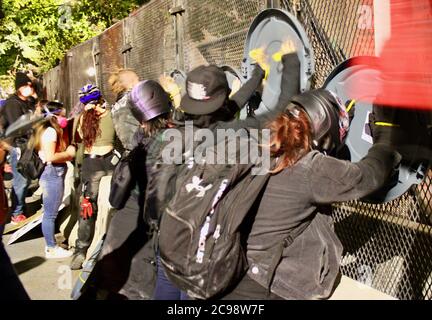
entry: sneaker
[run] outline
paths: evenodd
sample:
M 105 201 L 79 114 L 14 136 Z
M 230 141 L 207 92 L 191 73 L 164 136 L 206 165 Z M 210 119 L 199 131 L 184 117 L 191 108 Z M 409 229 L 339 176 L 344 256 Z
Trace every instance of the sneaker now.
M 58 259 L 67 258 L 73 255 L 73 253 L 74 252 L 63 249 L 62 247 L 57 246 L 55 247 L 46 247 L 45 250 L 45 255 L 46 259 Z
M 77 270 L 82 269 L 83 264 L 86 258 L 85 254 L 81 252 L 75 252 L 70 266 L 71 270 Z
M 24 215 L 22 214 L 18 214 L 20 215 L 14 216 L 11 218 L 11 223 L 14 225 L 16 225 L 26 220 L 28 218 Z

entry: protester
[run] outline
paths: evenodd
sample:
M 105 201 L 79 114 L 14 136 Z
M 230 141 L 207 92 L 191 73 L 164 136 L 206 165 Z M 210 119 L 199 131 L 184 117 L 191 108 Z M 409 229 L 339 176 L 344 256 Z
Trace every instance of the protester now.
M 30 78 L 24 73 L 19 72 L 16 74 L 15 85 L 16 93 L 6 100 L 5 104 L 1 111 L 1 125 L 4 132 L 5 130 L 21 116 L 29 112 L 34 112 L 35 106 L 35 92 Z M 12 143 L 12 147 L 10 150 L 12 171 L 13 173 L 13 188 L 16 198 L 16 205 L 12 213 L 12 223 L 17 224 L 25 220 L 27 218 L 24 214 L 25 198 L 29 181 L 17 171 L 17 163 L 21 153 L 21 148 L 26 145 L 28 138 L 26 135 L 15 139 Z
M 155 285 L 155 276 L 156 272 L 154 247 L 149 234 L 149 228 L 145 223 L 143 217 L 143 205 L 148 175 L 155 170 L 154 165 L 161 151 L 164 131 L 168 128 L 173 126 L 170 119 L 171 115 L 171 106 L 168 95 L 157 82 L 149 80 L 138 83 L 132 90 L 129 96 L 127 106 L 140 124 L 139 129 L 131 141 L 133 149 L 129 155 L 128 165 L 133 179 L 128 183 L 132 185 L 132 191 L 125 204 L 114 216 L 111 221 L 100 256 L 93 271 L 86 284 L 87 288 L 83 290 L 83 299 L 90 299 L 92 294 L 99 298 L 109 299 L 120 298 L 139 300 L 152 298 Z
M 83 199 L 81 205 L 81 211 L 79 219 L 78 236 L 76 243 L 74 255 L 71 264 L 71 269 L 76 270 L 82 268 L 82 265 L 85 260 L 87 251 L 91 244 L 94 234 L 97 215 L 97 204 L 100 182 L 103 177 L 111 175 L 119 159 L 118 153 L 114 150 L 115 132 L 111 115 L 98 87 L 88 84 L 81 89 L 79 93 L 80 97 L 80 102 L 85 105 L 85 110 L 80 117 L 78 131 L 84 145 L 84 156 L 81 173 L 81 178 L 83 186 Z
M 54 102 L 48 102 L 41 106 L 42 112 L 46 119 L 37 125 L 34 133 L 29 142 L 29 148 L 33 148 L 38 151 L 38 155 L 45 165 L 45 167 L 39 181 L 43 191 L 43 205 L 44 211 L 42 223 L 42 231 L 46 242 L 45 253 L 45 257 L 48 259 L 66 258 L 71 256 L 72 252 L 68 251 L 57 245 L 55 238 L 55 223 L 59 208 L 62 202 L 64 191 L 64 180 L 67 169 L 66 162 L 73 159 L 76 151 L 74 146 L 67 146 L 67 141 L 65 141 L 63 131 L 67 125 L 67 120 L 62 116 L 63 110 L 62 104 Z
M 325 148 L 327 153 L 336 149 L 342 145 L 346 132 L 346 115 L 343 111 L 343 107 L 331 93 L 320 89 L 293 98 L 283 113 L 268 125 L 271 132 L 270 154 L 278 160 L 261 198 L 256 207 L 256 211 L 247 240 L 247 256 L 249 267 L 247 274 L 224 299 L 318 299 L 327 298 L 332 294 L 338 277 L 342 251 L 342 246 L 334 230 L 331 216 L 318 209 L 322 205 L 362 198 L 380 188 L 384 184 L 400 161 L 400 155 L 390 146 L 392 129 L 388 127 L 373 126 L 374 144 L 367 156 L 357 163 L 340 160 L 324 154 L 314 148 Z M 382 107 L 374 107 L 376 121 L 390 121 L 383 116 Z M 333 143 L 329 143 L 325 137 L 330 137 Z M 317 137 L 323 137 L 322 141 L 317 141 Z M 320 118 L 318 114 L 326 115 Z
M 112 91 L 117 95 L 116 102 L 111 110 L 114 126 L 117 136 L 120 140 L 124 149 L 129 151 L 132 150 L 132 139 L 134 134 L 139 127 L 139 123 L 131 113 L 130 109 L 128 107 L 127 102 L 129 98 L 129 93 L 135 85 L 137 85 L 139 81 L 137 74 L 133 71 L 128 69 L 123 69 L 111 75 L 109 82 Z
M 193 126 L 197 128 L 208 128 L 216 132 L 216 128 L 241 126 L 234 119 L 237 112 L 244 107 L 250 98 L 256 91 L 264 77 L 264 71 L 258 66 L 255 68 L 253 76 L 242 87 L 236 94 L 230 97 L 230 92 L 227 79 L 223 70 L 215 65 L 209 66 L 201 66 L 191 71 L 188 75 L 186 81 L 187 90 L 185 95 L 182 99 L 179 110 L 183 112 L 182 117 L 176 117 L 175 123 L 180 131 L 185 131 L 185 121 L 193 121 Z M 148 192 L 148 196 L 146 202 L 145 213 L 146 219 L 150 225 L 156 225 L 163 211 L 162 209 L 168 200 L 168 196 L 171 183 L 176 183 L 172 180 L 166 181 L 159 178 L 167 176 L 164 170 L 170 170 L 169 165 L 161 168 L 150 177 Z M 158 254 L 157 256 L 157 278 L 154 296 L 154 300 L 167 300 L 188 299 L 188 295 L 177 288 L 167 279 Z

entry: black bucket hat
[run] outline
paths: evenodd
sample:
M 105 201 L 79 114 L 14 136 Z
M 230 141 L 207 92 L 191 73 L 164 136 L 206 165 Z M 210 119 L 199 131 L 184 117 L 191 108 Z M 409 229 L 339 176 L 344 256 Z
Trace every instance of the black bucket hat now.
M 214 65 L 202 66 L 196 68 L 189 73 L 186 80 L 186 92 L 181 101 L 181 109 L 186 113 L 194 115 L 206 115 L 214 112 L 223 106 L 225 101 L 228 96 L 230 91 L 225 72 L 220 68 Z

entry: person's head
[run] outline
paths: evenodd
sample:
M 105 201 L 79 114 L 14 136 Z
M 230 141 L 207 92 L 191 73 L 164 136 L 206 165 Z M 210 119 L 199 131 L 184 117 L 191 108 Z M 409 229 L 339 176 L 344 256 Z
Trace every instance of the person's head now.
M 87 150 L 91 149 L 96 139 L 100 134 L 100 117 L 106 110 L 106 104 L 102 96 L 100 89 L 96 86 L 92 84 L 87 84 L 79 90 L 79 97 L 80 101 L 84 106 L 84 110 L 82 124 L 83 139 L 84 145 Z
M 270 129 L 270 152 L 272 156 L 277 158 L 277 162 L 275 167 L 272 172 L 277 173 L 284 169 L 292 166 L 312 149 L 312 128 L 308 117 L 305 111 L 301 108 L 292 104 L 287 107 L 286 111 L 281 114 L 268 125 L 268 129 Z
M 138 83 L 132 90 L 129 97 L 129 108 L 136 119 L 141 123 L 145 136 L 152 136 L 169 125 L 171 109 L 171 103 L 168 95 L 159 83 L 151 80 L 147 80 Z
M 117 72 L 113 73 L 110 77 L 108 81 L 110 85 L 112 91 L 117 95 L 131 90 L 134 86 L 138 84 L 139 80 L 138 76 L 133 70 L 129 69 L 122 69 Z
M 334 154 L 344 143 L 349 127 L 349 119 L 344 106 L 336 96 L 327 90 L 322 89 L 318 89 L 303 93 L 292 98 L 290 104 L 286 107 L 285 111 L 268 125 L 271 132 L 271 144 L 270 142 L 271 153 L 274 157 L 278 157 L 277 165 L 273 172 L 278 172 L 293 165 L 311 150 L 316 149 L 326 154 Z
M 25 73 L 21 72 L 17 72 L 16 74 L 15 83 L 15 87 L 16 93 L 21 99 L 26 100 L 34 94 L 34 90 L 31 79 Z
M 65 116 L 65 109 L 62 103 L 55 101 L 49 101 L 43 100 L 43 102 L 39 104 L 41 109 L 41 114 L 46 118 L 51 118 L 56 120 L 59 126 L 63 129 L 67 127 L 68 122 L 66 117 Z
M 316 89 L 294 96 L 291 100 L 292 103 L 304 109 L 309 118 L 312 127 L 313 143 L 313 148 L 329 155 L 334 155 L 344 146 L 346 137 L 349 130 L 349 116 L 343 103 L 334 93 L 324 89 Z
M 208 66 L 201 66 L 194 69 L 187 75 L 186 84 L 186 92 L 181 101 L 181 109 L 187 114 L 198 116 L 209 115 L 217 112 L 226 105 L 230 92 L 228 83 L 225 72 L 220 68 L 214 65 Z
M 61 138 L 63 134 L 63 130 L 67 125 L 67 119 L 61 115 L 64 113 L 64 108 L 62 103 L 58 102 L 43 100 L 38 104 L 41 109 L 41 114 L 45 119 L 41 122 L 36 125 L 34 129 L 34 134 L 30 140 L 29 144 L 34 147 L 39 151 L 41 147 L 41 137 L 44 131 L 49 127 L 55 128 L 58 137 L 60 137 L 57 141 L 59 147 L 62 151 L 66 146 L 65 141 Z
M 96 85 L 92 84 L 86 84 L 86 85 L 82 87 L 79 91 L 79 99 L 80 101 L 84 106 L 85 111 L 87 111 L 98 108 L 102 110 L 105 109 L 105 101 L 102 96 L 102 94 L 100 90 Z

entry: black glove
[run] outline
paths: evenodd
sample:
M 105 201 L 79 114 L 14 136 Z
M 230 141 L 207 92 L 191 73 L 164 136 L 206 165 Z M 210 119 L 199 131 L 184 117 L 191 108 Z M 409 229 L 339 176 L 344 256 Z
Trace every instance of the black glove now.
M 283 67 L 281 85 L 281 93 L 279 97 L 278 106 L 277 110 L 283 110 L 290 102 L 292 97 L 300 93 L 300 61 L 296 53 L 290 53 L 282 56 L 282 61 Z
M 396 109 L 389 107 L 373 104 L 373 112 L 369 116 L 369 124 L 374 143 L 382 143 L 394 146 L 395 144 L 395 136 L 399 134 L 400 129 L 400 125 L 396 121 Z
M 265 75 L 265 71 L 258 63 L 254 63 L 256 64 L 253 64 L 254 68 L 252 72 L 252 77 L 256 77 L 262 79 L 260 80 L 264 79 Z
M 350 100 L 347 100 L 345 103 L 346 110 L 348 114 L 349 118 L 349 124 L 351 125 L 353 119 L 355 114 L 355 109 L 356 105 L 355 105 L 356 103 L 354 99 Z

